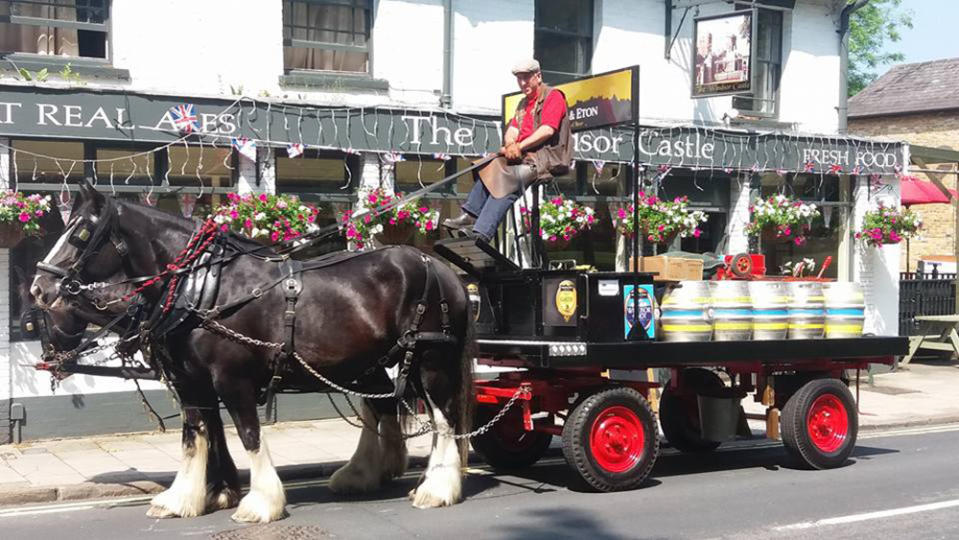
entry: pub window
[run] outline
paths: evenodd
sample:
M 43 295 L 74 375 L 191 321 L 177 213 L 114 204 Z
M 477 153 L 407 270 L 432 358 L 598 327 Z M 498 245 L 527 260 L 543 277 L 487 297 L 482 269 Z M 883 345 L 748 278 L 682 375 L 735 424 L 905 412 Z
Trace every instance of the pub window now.
M 0 0 L 0 52 L 15 53 L 25 53 L 55 56 L 108 59 L 110 0 Z
M 590 72 L 593 44 L 593 14 L 594 4 L 592 0 L 535 0 L 535 27 L 534 46 L 535 56 L 540 62 L 544 81 L 551 84 L 561 83 L 586 75 Z
M 368 73 L 370 65 L 369 43 L 372 24 L 372 0 L 284 0 L 283 7 L 284 68 L 288 72 L 292 70 L 306 70 Z
M 748 95 L 733 97 L 733 107 L 742 112 L 763 116 L 776 116 L 778 109 L 777 104 L 781 73 L 783 13 L 781 11 L 766 9 L 757 9 L 757 21 L 754 47 L 752 87 L 752 92 Z

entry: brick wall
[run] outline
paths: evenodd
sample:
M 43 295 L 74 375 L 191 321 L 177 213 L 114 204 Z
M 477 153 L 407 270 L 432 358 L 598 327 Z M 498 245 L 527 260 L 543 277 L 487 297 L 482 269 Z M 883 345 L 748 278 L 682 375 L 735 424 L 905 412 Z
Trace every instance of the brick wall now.
M 948 111 L 921 114 L 867 118 L 849 118 L 849 129 L 851 133 L 865 136 L 889 138 L 891 140 L 900 140 L 918 145 L 959 150 L 959 111 Z M 918 205 L 914 209 L 922 215 L 924 222 L 924 230 L 920 239 L 909 242 L 909 269 L 915 269 L 918 259 L 925 255 L 955 255 L 954 248 L 956 226 L 955 209 L 953 205 L 947 204 Z M 956 188 L 956 175 L 945 175 L 942 179 L 948 188 Z M 906 254 L 904 245 L 900 265 L 902 271 L 906 269 Z M 927 175 L 916 173 L 922 180 L 929 180 Z

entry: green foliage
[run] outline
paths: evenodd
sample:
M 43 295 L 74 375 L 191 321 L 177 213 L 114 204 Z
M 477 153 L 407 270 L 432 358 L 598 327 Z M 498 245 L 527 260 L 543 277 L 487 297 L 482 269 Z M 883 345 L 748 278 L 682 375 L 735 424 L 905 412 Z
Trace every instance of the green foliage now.
M 887 42 L 895 43 L 901 40 L 900 28 L 912 28 L 912 10 L 902 10 L 902 0 L 871 0 L 867 5 L 853 13 L 850 19 L 849 40 L 848 92 L 851 97 L 860 91 L 877 77 L 876 69 L 883 65 L 905 61 L 901 52 L 885 52 Z

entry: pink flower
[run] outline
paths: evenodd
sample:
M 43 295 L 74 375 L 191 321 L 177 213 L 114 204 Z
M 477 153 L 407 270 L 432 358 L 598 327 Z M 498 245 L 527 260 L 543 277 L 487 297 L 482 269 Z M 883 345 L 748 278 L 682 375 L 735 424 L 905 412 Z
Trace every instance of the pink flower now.
M 229 213 L 230 217 L 233 219 L 237 219 L 239 215 L 237 211 L 235 210 L 231 210 Z
M 314 215 L 310 215 L 307 220 L 307 221 L 311 223 L 315 222 L 316 217 L 315 214 Z
M 253 223 L 251 219 L 247 218 L 244 222 L 244 227 L 248 229 L 252 229 L 253 225 Z
M 377 197 L 376 195 L 371 193 L 368 197 L 368 201 L 369 203 L 374 204 L 377 202 Z
M 358 249 L 362 249 L 365 245 L 365 243 L 361 241 L 356 241 L 355 244 L 357 248 Z
M 563 200 L 561 197 L 557 197 L 551 200 L 552 204 L 559 206 L 563 204 Z
M 570 240 L 571 236 L 567 234 L 564 234 L 563 237 L 563 239 L 567 241 Z
M 268 202 L 268 198 L 267 194 L 264 193 L 259 195 L 259 200 L 262 202 Z
M 427 221 L 425 225 L 425 229 L 428 231 L 434 230 L 433 229 L 433 222 L 431 221 Z
M 392 225 L 396 225 L 396 218 L 392 218 L 389 220 L 389 224 Z
M 368 214 L 364 216 L 363 220 L 365 224 L 370 224 L 372 220 L 372 216 L 369 214 Z
M 29 213 L 25 212 L 21 212 L 19 215 L 19 221 L 22 222 L 26 223 L 26 222 L 30 221 L 31 217 Z
M 285 209 L 288 207 L 287 203 L 283 200 L 282 199 L 278 199 L 276 203 L 276 208 L 279 209 Z
M 552 235 L 549 237 L 549 241 L 552 242 L 556 242 L 558 238 L 556 235 Z
M 427 208 L 429 207 L 422 206 L 424 207 L 420 207 L 419 210 L 422 213 L 427 213 L 429 209 Z
M 901 237 L 894 231 L 890 231 L 889 236 L 891 242 L 894 243 L 898 243 L 901 241 Z
M 783 232 L 785 236 L 789 236 L 791 233 L 792 232 L 790 227 L 786 226 Z
M 37 210 L 34 212 L 35 216 L 40 217 L 44 215 L 44 214 L 43 210 Z
M 624 219 L 626 217 L 626 213 L 624 209 L 618 209 L 618 210 L 617 214 L 620 219 Z
M 663 232 L 665 230 L 665 226 L 663 225 L 659 225 L 658 227 L 658 231 Z
M 695 229 L 694 228 L 693 235 L 695 238 L 699 238 L 701 236 L 702 232 L 699 228 Z
M 226 224 L 222 224 L 220 227 L 221 232 L 227 232 L 229 229 L 227 225 Z
M 274 242 L 278 241 L 280 235 L 278 231 L 273 231 L 270 235 L 270 239 L 273 243 Z

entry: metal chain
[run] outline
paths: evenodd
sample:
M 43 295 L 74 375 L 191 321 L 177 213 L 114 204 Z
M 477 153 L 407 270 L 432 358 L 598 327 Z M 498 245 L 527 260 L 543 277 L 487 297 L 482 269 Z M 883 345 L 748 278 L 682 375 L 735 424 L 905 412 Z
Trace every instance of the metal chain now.
M 450 437 L 455 440 L 468 439 L 485 434 L 511 409 L 518 399 L 527 395 L 529 391 L 526 387 L 519 387 L 503 408 L 486 424 L 471 432 L 459 434 L 444 432 L 435 428 L 435 423 L 431 420 L 427 422 L 419 419 L 418 415 L 409 403 L 403 399 L 397 399 L 420 426 L 417 432 L 403 436 L 405 439 L 419 436 L 430 432 Z M 387 399 L 396 397 L 393 392 L 373 394 L 359 392 L 344 387 L 325 377 L 308 364 L 295 350 L 292 355 L 306 371 L 330 387 L 345 394 L 368 399 Z M 279 349 L 283 347 L 283 343 L 270 342 L 255 339 L 230 329 L 215 321 L 209 319 L 204 322 L 204 326 L 220 333 L 238 342 L 248 345 L 274 349 Z

